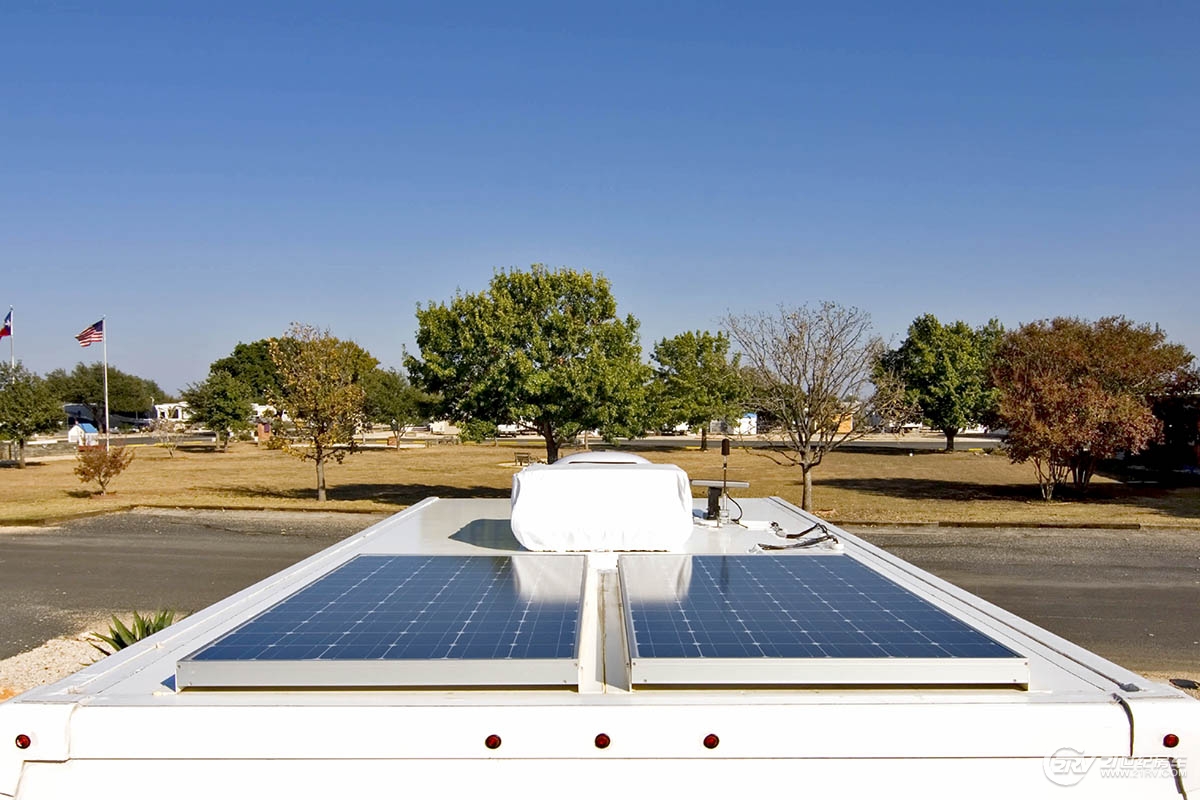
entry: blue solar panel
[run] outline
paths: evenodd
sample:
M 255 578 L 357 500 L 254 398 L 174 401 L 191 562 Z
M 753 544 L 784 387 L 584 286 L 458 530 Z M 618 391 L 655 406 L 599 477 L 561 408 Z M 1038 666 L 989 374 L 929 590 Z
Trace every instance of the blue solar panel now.
M 1024 657 L 853 558 L 843 555 L 799 556 L 742 555 L 728 556 L 691 556 L 682 578 L 679 558 L 656 556 L 621 557 L 620 565 L 627 606 L 632 659 L 1008 659 Z
M 537 580 L 546 570 L 527 570 L 523 584 L 512 557 L 417 556 L 363 555 L 354 558 L 193 654 L 188 660 L 196 662 L 301 661 L 316 663 L 353 660 L 384 661 L 570 659 L 576 655 L 583 559 L 575 557 L 537 557 L 567 576 L 567 586 L 573 577 L 575 594 L 542 590 Z

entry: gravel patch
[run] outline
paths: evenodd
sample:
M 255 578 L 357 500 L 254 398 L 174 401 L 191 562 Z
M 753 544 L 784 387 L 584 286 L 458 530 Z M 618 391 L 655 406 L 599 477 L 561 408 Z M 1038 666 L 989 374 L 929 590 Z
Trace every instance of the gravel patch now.
M 0 661 L 0 700 L 6 699 L 33 688 L 58 681 L 91 664 L 104 656 L 84 639 L 92 631 L 107 632 L 109 619 L 99 619 L 74 635 L 55 638 L 34 649 Z

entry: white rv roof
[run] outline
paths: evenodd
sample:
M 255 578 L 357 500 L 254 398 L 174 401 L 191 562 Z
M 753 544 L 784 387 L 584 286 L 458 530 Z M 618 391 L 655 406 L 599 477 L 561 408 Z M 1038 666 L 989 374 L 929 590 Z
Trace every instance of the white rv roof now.
M 507 499 L 445 500 L 432 498 L 391 517 L 175 625 L 144 643 L 112 656 L 60 682 L 22 695 L 22 701 L 59 698 L 105 703 L 115 698 L 161 704 L 241 704 L 254 693 L 177 692 L 174 682 L 177 662 L 356 557 L 371 555 L 517 556 L 522 552 L 509 527 Z M 1161 691 L 1154 684 L 935 577 L 835 527 L 827 525 L 844 548 L 843 554 L 939 608 L 944 609 L 1028 660 L 1028 691 L 989 688 L 972 690 L 994 702 L 1033 703 L 1091 694 L 1105 695 L 1124 684 L 1152 694 Z M 699 522 L 681 552 L 690 555 L 744 555 L 759 551 L 757 545 L 780 540 L 768 531 L 732 525 L 717 527 Z M 621 670 L 601 669 L 600 662 L 583 664 L 579 690 L 551 695 L 539 690 L 539 702 L 574 703 L 595 701 L 594 695 L 645 697 L 654 690 L 632 690 Z M 618 553 L 587 553 L 586 579 L 594 584 L 583 594 L 580 639 L 585 643 L 581 657 L 585 662 L 598 626 L 606 599 L 599 581 L 616 570 Z M 776 498 L 741 500 L 745 520 L 774 521 L 787 530 L 804 530 L 819 520 Z M 730 703 L 733 694 L 690 690 L 685 702 Z M 753 695 L 753 702 L 772 702 L 802 696 L 794 687 L 781 694 L 767 689 Z M 613 661 L 622 658 L 623 638 L 605 637 L 606 652 L 594 654 Z M 788 554 L 787 558 L 829 558 L 830 551 L 819 547 Z M 326 702 L 317 693 L 291 692 L 288 703 Z M 405 700 L 419 704 L 436 700 L 438 692 L 425 688 Z M 886 694 L 899 703 L 907 692 L 893 689 Z M 521 694 L 507 689 L 499 693 L 508 698 Z M 735 702 L 747 702 L 743 694 Z
M 1171 687 L 1154 684 L 826 523 L 833 540 L 775 556 L 764 554 L 761 545 L 785 542 L 774 530 L 800 533 L 821 521 L 778 498 L 741 499 L 744 525 L 715 526 L 700 520 L 676 554 L 526 554 L 511 533 L 508 499 L 443 500 L 432 497 L 55 684 L 33 690 L 0 707 L 0 737 L 36 730 L 32 747 L 0 758 L 0 795 L 13 794 L 24 763 L 124 759 L 389 758 L 401 738 L 408 758 L 477 758 L 483 730 L 498 727 L 525 731 L 524 745 L 506 745 L 502 757 L 592 758 L 598 745 L 574 743 L 569 731 L 599 729 L 638 747 L 606 752 L 640 758 L 694 757 L 706 752 L 666 734 L 661 726 L 722 727 L 723 757 L 796 758 L 796 714 L 803 711 L 805 728 L 804 757 L 1041 758 L 1067 745 L 1081 752 L 1172 757 L 1184 752 L 1162 749 L 1167 731 L 1200 743 L 1199 706 Z M 443 677 L 427 657 L 411 672 L 364 679 L 356 664 L 312 671 L 311 663 L 286 680 L 258 662 L 189 672 L 198 654 L 358 559 L 478 555 L 509 564 L 556 558 L 558 566 L 536 576 L 540 592 L 568 596 L 579 583 L 569 673 L 564 681 L 563 660 L 539 659 L 536 680 L 521 680 L 517 670 L 477 681 L 478 662 Z M 973 665 L 928 677 L 929 662 L 889 656 L 871 666 L 832 659 L 844 679 L 827 671 L 805 672 L 816 659 L 723 659 L 655 658 L 654 620 L 638 622 L 639 597 L 660 611 L 680 598 L 653 595 L 684 584 L 711 592 L 726 584 L 720 574 L 703 575 L 722 556 L 779 564 L 786 569 L 837 563 L 860 569 L 978 633 L 1008 654 L 973 673 Z M 356 730 L 378 730 L 398 707 L 406 709 L 405 732 L 388 746 Z M 671 572 L 670 559 L 694 562 L 690 573 Z M 332 728 L 345 737 L 313 741 Z M 253 728 L 253 741 L 228 733 Z M 748 666 L 749 677 L 730 677 Z

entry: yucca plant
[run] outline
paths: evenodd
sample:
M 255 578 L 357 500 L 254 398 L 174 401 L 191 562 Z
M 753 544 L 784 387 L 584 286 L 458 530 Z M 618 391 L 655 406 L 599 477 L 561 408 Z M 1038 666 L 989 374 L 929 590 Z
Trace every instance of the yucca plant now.
M 87 642 L 106 656 L 110 655 L 170 626 L 175 621 L 176 611 L 171 609 L 163 609 L 157 612 L 143 616 L 138 611 L 133 612 L 133 619 L 130 626 L 126 626 L 119 618 L 113 615 L 108 635 L 92 631 Z

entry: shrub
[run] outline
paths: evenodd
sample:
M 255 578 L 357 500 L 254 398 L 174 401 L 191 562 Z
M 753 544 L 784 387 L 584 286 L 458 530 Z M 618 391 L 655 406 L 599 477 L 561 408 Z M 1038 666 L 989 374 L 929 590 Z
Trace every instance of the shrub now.
M 104 496 L 109 483 L 126 468 L 133 459 L 135 452 L 124 447 L 105 448 L 101 446 L 79 448 L 77 456 L 78 462 L 74 471 L 83 484 L 95 482 L 99 485 L 99 494 Z
M 168 627 L 175 621 L 176 611 L 168 609 L 164 609 L 155 613 L 144 616 L 134 611 L 131 626 L 127 626 L 114 615 L 107 635 L 95 632 L 91 633 L 87 642 L 106 656 L 123 649 Z

